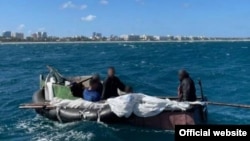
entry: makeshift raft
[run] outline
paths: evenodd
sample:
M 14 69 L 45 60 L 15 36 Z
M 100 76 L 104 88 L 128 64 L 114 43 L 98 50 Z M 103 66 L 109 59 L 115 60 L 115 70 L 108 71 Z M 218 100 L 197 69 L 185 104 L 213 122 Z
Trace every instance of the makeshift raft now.
M 99 121 L 110 124 L 124 124 L 157 129 L 170 130 L 174 129 L 175 125 L 193 125 L 206 123 L 207 119 L 207 107 L 205 98 L 198 98 L 198 101 L 194 102 L 177 102 L 177 97 L 154 97 L 141 94 L 133 94 L 123 95 L 116 98 L 111 98 L 106 101 L 94 102 L 89 102 L 74 96 L 75 95 L 70 86 L 66 85 L 66 81 L 72 83 L 83 82 L 82 80 L 87 80 L 87 81 L 84 81 L 85 86 L 88 87 L 88 83 L 87 76 L 67 78 L 63 78 L 56 70 L 52 69 L 44 80 L 44 77 L 40 77 L 41 85 L 41 89 L 34 93 L 33 98 L 33 104 L 23 105 L 19 106 L 22 108 L 34 108 L 37 113 L 49 119 L 63 123 L 78 121 Z M 52 76 L 55 77 L 54 82 L 49 84 L 48 81 Z M 54 97 L 47 96 L 45 92 L 52 92 Z

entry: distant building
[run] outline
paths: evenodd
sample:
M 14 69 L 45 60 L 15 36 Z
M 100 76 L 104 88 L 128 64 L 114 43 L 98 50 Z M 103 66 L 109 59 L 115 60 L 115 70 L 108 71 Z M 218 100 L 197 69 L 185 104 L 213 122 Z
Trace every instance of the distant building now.
M 37 38 L 40 39 L 42 38 L 42 32 L 37 32 Z
M 47 38 L 47 32 L 42 32 L 42 38 L 45 39 Z
M 31 34 L 31 38 L 35 39 L 36 40 L 40 40 L 49 38 L 48 37 L 47 32 L 39 32 Z
M 201 40 L 203 38 L 199 37 L 195 37 L 197 36 L 193 37 L 192 36 L 192 40 Z
M 150 41 L 157 40 L 153 37 L 155 36 L 149 35 L 145 35 L 145 34 L 141 36 L 140 39 L 144 41 Z
M 16 34 L 15 32 L 13 37 L 17 39 L 24 39 L 24 33 L 20 33 L 16 32 Z
M 180 36 L 176 36 L 175 35 L 174 40 L 179 41 L 183 40 L 182 39 L 182 37 Z
M 107 39 L 110 41 L 119 41 L 120 39 L 118 36 L 112 35 Z
M 165 36 L 154 36 L 154 39 L 157 41 L 169 41 L 174 39 L 174 37 L 169 35 Z
M 159 40 L 164 41 L 170 40 L 170 37 L 168 36 L 161 36 L 160 35 Z
M 184 41 L 191 40 L 191 38 L 187 36 L 181 36 L 181 40 Z
M 101 33 L 93 32 L 92 37 L 93 40 L 98 40 L 102 39 L 102 34 Z
M 154 38 L 157 42 L 158 41 L 160 40 L 160 36 L 154 36 Z
M 11 38 L 11 31 L 6 31 L 5 32 L 4 31 L 2 35 L 3 37 L 4 38 Z
M 31 36 L 27 36 L 26 39 L 28 41 L 33 41 L 34 40 Z
M 33 33 L 32 35 L 31 33 L 31 37 L 34 39 L 37 39 L 38 37 L 37 33 Z
M 140 41 L 140 35 L 135 35 L 131 34 L 133 35 L 122 35 L 121 38 L 125 41 Z

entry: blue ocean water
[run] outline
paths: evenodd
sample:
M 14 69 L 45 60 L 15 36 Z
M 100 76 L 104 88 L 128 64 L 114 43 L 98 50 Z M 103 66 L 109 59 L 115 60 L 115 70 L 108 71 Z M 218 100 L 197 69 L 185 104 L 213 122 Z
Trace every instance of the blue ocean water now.
M 31 102 L 32 93 L 39 88 L 38 83 L 38 77 L 40 73 L 47 73 L 46 65 L 51 65 L 59 69 L 60 72 L 66 76 L 84 75 L 99 72 L 103 78 L 105 76 L 107 66 L 115 66 L 117 70 L 117 75 L 127 84 L 132 86 L 136 92 L 142 92 L 151 95 L 176 95 L 177 85 L 178 85 L 177 74 L 178 69 L 185 68 L 189 71 L 194 80 L 201 78 L 203 81 L 204 92 L 209 100 L 213 101 L 233 103 L 250 104 L 250 42 L 204 42 L 190 43 L 116 43 L 62 44 L 13 44 L 15 45 L 0 44 L 0 110 L 0 140 L 38 140 L 43 141 L 50 140 L 54 141 L 67 140 L 96 141 L 103 140 L 107 141 L 112 140 L 121 141 L 138 140 L 149 141 L 153 140 L 162 141 L 170 141 L 174 140 L 174 133 L 170 131 L 161 131 L 129 126 L 115 125 L 107 125 L 102 123 L 90 122 L 79 122 L 64 124 L 50 121 L 38 115 L 32 110 L 18 110 L 18 104 L 25 103 Z M 227 107 L 209 106 L 209 123 L 214 124 L 250 124 L 250 110 Z M 199 89 L 197 91 L 199 95 Z

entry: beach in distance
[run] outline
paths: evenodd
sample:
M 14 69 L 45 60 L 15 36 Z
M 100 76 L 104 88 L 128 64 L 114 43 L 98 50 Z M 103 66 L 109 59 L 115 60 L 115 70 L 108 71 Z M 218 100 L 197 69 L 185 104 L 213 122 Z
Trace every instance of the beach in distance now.
M 51 121 L 38 115 L 32 110 L 18 110 L 18 104 L 30 102 L 32 98 L 33 93 L 39 89 L 39 74 L 47 74 L 48 72 L 46 65 L 50 65 L 56 68 L 65 76 L 72 76 L 87 75 L 95 73 L 99 73 L 103 80 L 106 76 L 106 69 L 110 66 L 114 66 L 120 79 L 126 84 L 132 86 L 135 92 L 148 94 L 154 96 L 176 96 L 178 83 L 177 73 L 179 69 L 184 68 L 189 71 L 196 84 L 197 91 L 197 95 L 200 96 L 200 91 L 196 81 L 201 78 L 203 85 L 204 93 L 209 100 L 230 103 L 250 104 L 249 84 L 250 80 L 249 74 L 250 70 L 250 42 L 208 42 L 205 41 L 201 42 L 106 42 L 91 42 L 84 44 L 87 42 L 61 43 L 56 44 L 46 43 L 39 44 L 35 43 L 3 43 L 0 47 L 0 54 L 2 54 L 0 61 L 0 66 L 1 70 L 0 81 L 1 108 L 0 115 L 0 140 L 86 140 L 90 141 L 109 140 L 141 140 L 145 141 L 158 140 L 174 140 L 174 133 L 170 131 L 162 131 L 123 125 L 110 125 L 87 121 L 64 124 Z M 208 106 L 209 110 L 208 124 L 249 124 L 250 114 L 250 110 L 226 107 Z
M 250 38 L 249 40 L 244 39 L 246 40 L 194 40 L 188 41 L 190 40 L 184 41 L 67 41 L 51 42 L 45 42 L 47 41 L 41 42 L 0 42 L 0 46 L 2 44 L 73 44 L 77 43 L 84 44 L 84 43 L 89 44 L 96 44 L 100 43 L 101 44 L 110 43 L 108 44 L 113 43 L 187 43 L 204 42 L 250 42 Z

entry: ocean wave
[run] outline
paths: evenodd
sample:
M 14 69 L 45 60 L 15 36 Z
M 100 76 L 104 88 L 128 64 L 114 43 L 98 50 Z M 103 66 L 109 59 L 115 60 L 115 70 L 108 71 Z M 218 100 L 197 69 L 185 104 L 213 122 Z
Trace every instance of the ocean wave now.
M 27 58 L 22 58 L 22 61 L 25 62 L 30 61 L 32 59 L 29 57 L 25 57 Z
M 136 45 L 132 44 L 130 44 L 129 47 L 134 48 L 136 48 Z
M 58 141 L 62 140 L 67 141 L 73 141 L 71 140 L 78 141 L 89 141 L 94 140 L 92 139 L 96 136 L 94 134 L 90 132 L 85 132 L 87 133 L 80 131 L 69 130 L 69 131 L 61 133 L 62 132 L 53 132 L 52 130 L 51 134 L 43 133 L 41 133 L 37 135 L 30 140 L 35 141 Z
M 249 47 L 246 46 L 244 46 L 240 48 L 246 49 Z
M 93 133 L 84 131 L 77 131 L 77 129 L 74 129 L 77 124 L 78 126 L 79 122 L 75 122 L 63 124 L 61 123 L 50 121 L 38 115 L 36 115 L 36 117 L 30 120 L 28 119 L 19 121 L 16 125 L 16 130 L 20 130 L 26 133 L 27 134 L 34 134 L 34 135 L 31 140 L 38 141 L 44 141 L 69 140 L 67 141 L 74 140 L 79 140 L 90 141 L 95 136 Z M 63 132 L 66 131 L 68 132 Z

